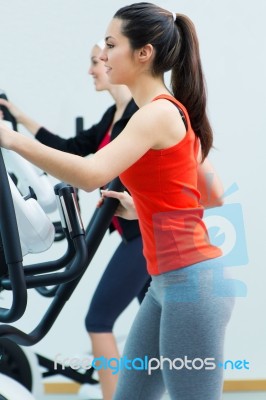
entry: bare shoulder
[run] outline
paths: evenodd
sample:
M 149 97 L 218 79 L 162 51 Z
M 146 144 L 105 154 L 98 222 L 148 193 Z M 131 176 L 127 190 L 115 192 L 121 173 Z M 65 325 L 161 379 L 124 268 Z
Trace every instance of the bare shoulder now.
M 179 113 L 177 107 L 173 103 L 166 99 L 159 99 L 155 101 L 153 101 L 140 108 L 136 114 L 144 116 L 150 120 L 155 121 L 153 122 L 157 125 L 160 121 L 168 120 L 168 118 L 172 118 L 176 119 L 177 118 Z
M 182 121 L 181 117 L 178 110 L 176 106 L 168 100 L 164 99 L 159 99 L 147 104 L 139 109 L 131 118 L 132 123 L 136 124 L 140 124 L 146 130 L 148 128 L 153 129 L 170 127 L 174 124 L 178 123 L 178 121 Z
M 152 148 L 157 149 L 167 148 L 177 143 L 185 136 L 186 130 L 180 114 L 177 107 L 171 101 L 164 99 L 159 99 L 140 108 L 134 115 L 131 122 L 143 135 L 151 135 L 153 139 Z

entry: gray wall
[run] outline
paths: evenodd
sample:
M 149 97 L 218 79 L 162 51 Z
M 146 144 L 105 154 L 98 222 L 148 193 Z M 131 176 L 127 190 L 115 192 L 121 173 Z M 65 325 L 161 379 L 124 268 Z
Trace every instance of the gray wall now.
M 228 328 L 226 342 L 226 359 L 250 361 L 251 369 L 226 371 L 226 379 L 266 379 L 265 359 L 266 323 L 263 309 L 266 304 L 265 241 L 265 186 L 264 173 L 266 165 L 264 153 L 265 145 L 265 42 L 266 29 L 264 20 L 266 9 L 265 0 L 207 0 L 173 1 L 157 2 L 171 10 L 189 15 L 196 24 L 201 47 L 201 54 L 208 86 L 209 100 L 209 111 L 215 134 L 215 148 L 212 152 L 211 158 L 224 183 L 225 190 L 235 185 L 236 190 L 226 197 L 226 207 L 207 218 L 211 227 L 217 225 L 221 228 L 215 239 L 224 248 L 230 270 L 247 288 L 247 295 L 237 298 L 234 313 Z M 113 102 L 107 93 L 95 94 L 91 79 L 87 75 L 90 47 L 104 36 L 105 29 L 114 11 L 127 3 L 123 1 L 93 0 L 23 0 L 0 1 L 0 88 L 4 89 L 12 101 L 48 128 L 67 137 L 74 134 L 74 120 L 77 115 L 85 116 L 86 126 L 98 121 L 106 107 Z M 107 234 L 87 273 L 51 331 L 34 349 L 52 358 L 58 353 L 71 357 L 89 350 L 90 344 L 86 334 L 83 321 L 90 299 L 105 266 L 119 240 L 117 234 Z M 39 320 L 41 313 L 50 302 L 32 291 L 29 298 L 29 309 L 23 319 L 16 325 L 29 332 Z M 115 332 L 118 337 L 125 336 L 139 305 L 134 302 L 117 321 Z M 88 221 L 98 199 L 98 191 L 89 194 L 81 193 L 81 204 L 84 222 Z M 64 244 L 56 244 L 46 254 L 25 257 L 26 263 L 38 260 L 57 258 L 64 250 Z M 10 300 L 9 294 L 5 292 L 3 302 L 8 304 Z

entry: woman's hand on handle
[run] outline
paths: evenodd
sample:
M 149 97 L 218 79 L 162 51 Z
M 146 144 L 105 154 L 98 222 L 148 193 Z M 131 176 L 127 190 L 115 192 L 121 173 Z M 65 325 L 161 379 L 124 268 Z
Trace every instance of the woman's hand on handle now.
M 12 103 L 11 102 L 4 99 L 0 98 L 0 105 L 1 105 L 7 108 L 9 111 L 14 117 L 17 121 L 18 123 L 21 122 L 21 118 L 23 118 L 23 112 L 17 107 Z
M 115 215 L 125 219 L 130 220 L 138 219 L 138 218 L 133 200 L 129 193 L 125 191 L 124 192 L 120 192 L 105 190 L 101 190 L 102 195 L 103 199 L 106 198 L 114 198 L 119 199 L 120 203 L 116 210 Z
M 38 131 L 41 127 L 41 125 L 32 119 L 22 112 L 19 108 L 9 101 L 8 101 L 4 99 L 0 98 L 0 105 L 1 105 L 7 108 L 12 115 L 13 115 L 17 122 L 18 123 L 22 124 L 29 132 L 35 136 Z
M 7 148 L 5 149 L 10 149 L 12 145 L 12 143 L 16 140 L 16 136 L 19 135 L 19 134 L 11 129 L 4 123 L 2 119 L 0 121 L 0 147 Z

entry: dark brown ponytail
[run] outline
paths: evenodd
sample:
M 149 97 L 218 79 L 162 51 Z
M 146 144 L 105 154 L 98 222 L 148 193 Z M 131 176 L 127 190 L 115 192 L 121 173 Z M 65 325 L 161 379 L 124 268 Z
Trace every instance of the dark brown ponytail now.
M 192 127 L 196 134 L 200 139 L 201 143 L 203 160 L 207 155 L 213 143 L 213 133 L 206 112 L 206 90 L 204 77 L 199 52 L 199 45 L 194 25 L 190 19 L 184 15 L 180 14 L 177 14 L 175 23 L 179 32 L 180 40 L 179 53 L 175 63 L 172 68 L 171 83 L 174 96 L 187 108 L 190 118 Z
M 195 28 L 191 20 L 186 16 L 179 14 L 174 14 L 169 11 L 150 3 L 142 2 L 126 6 L 120 9 L 115 13 L 114 18 L 122 19 L 122 34 L 127 37 L 133 50 L 139 49 L 148 44 L 152 44 L 155 50 L 155 55 L 151 72 L 156 76 L 162 75 L 167 71 L 172 70 L 171 81 L 173 95 L 178 100 L 187 108 L 193 129 L 196 135 L 200 138 L 202 150 L 203 159 L 206 157 L 213 143 L 213 136 L 211 127 L 206 112 L 206 92 L 204 79 L 199 52 L 199 46 Z

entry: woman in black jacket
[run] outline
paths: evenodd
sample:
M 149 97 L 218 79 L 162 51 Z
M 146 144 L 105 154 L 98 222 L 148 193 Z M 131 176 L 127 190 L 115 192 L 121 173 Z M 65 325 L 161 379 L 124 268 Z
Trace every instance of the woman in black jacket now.
M 116 230 L 120 233 L 122 240 L 108 264 L 93 296 L 85 321 L 86 328 L 91 338 L 94 357 L 119 358 L 119 354 L 115 338 L 112 332 L 115 321 L 118 317 L 136 296 L 140 303 L 144 297 L 150 281 L 142 251 L 142 242 L 137 219 L 130 221 L 115 216 L 110 227 L 110 231 Z M 74 137 L 66 139 L 52 133 L 22 112 L 10 102 L 0 99 L 0 104 L 6 106 L 16 119 L 20 123 L 41 142 L 46 145 L 62 151 L 84 156 L 95 152 L 117 136 L 123 129 L 137 108 L 127 87 L 123 85 L 111 85 L 108 80 L 104 64 L 99 58 L 101 51 L 101 42 L 93 47 L 91 55 L 91 65 L 88 73 L 93 77 L 96 91 L 108 90 L 115 101 L 114 105 L 107 109 L 100 122 L 88 129 L 80 132 Z M 102 369 L 98 371 L 104 399 L 111 399 L 114 392 L 117 379 L 117 375 L 113 375 L 111 369 Z

